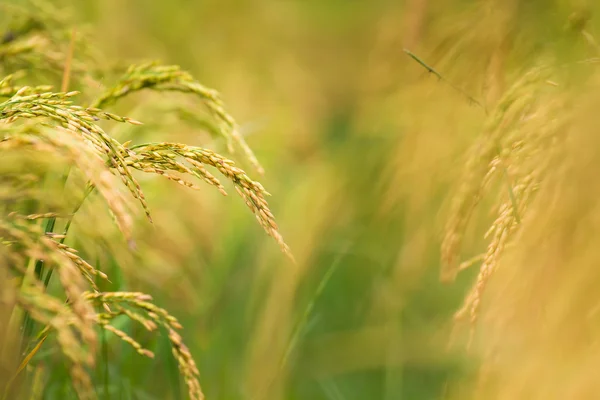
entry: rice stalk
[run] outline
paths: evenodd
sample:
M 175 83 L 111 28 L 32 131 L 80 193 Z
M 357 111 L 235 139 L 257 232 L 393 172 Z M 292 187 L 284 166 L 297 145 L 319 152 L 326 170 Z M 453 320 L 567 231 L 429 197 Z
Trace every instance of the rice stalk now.
M 279 232 L 278 226 L 265 198 L 269 194 L 260 183 L 254 181 L 241 169 L 236 166 L 234 162 L 207 149 L 175 143 L 155 143 L 135 146 L 129 148 L 130 154 L 134 156 L 128 164 L 132 167 L 141 171 L 160 174 L 185 186 L 195 188 L 194 184 L 174 177 L 165 173 L 170 170 L 189 174 L 201 179 L 218 189 L 222 194 L 226 194 L 224 187 L 215 177 L 206 170 L 205 165 L 216 169 L 234 184 L 236 190 L 256 217 L 259 223 L 268 234 L 275 239 L 284 253 L 293 259 L 290 249 Z
M 132 93 L 146 89 L 151 89 L 158 92 L 171 91 L 194 94 L 201 99 L 209 113 L 215 119 L 217 131 L 226 141 L 229 152 L 234 153 L 234 143 L 240 147 L 248 159 L 261 176 L 265 171 L 256 158 L 253 152 L 240 134 L 235 121 L 224 109 L 224 105 L 218 93 L 214 90 L 208 88 L 196 81 L 188 72 L 181 70 L 179 66 L 165 66 L 154 63 L 144 64 L 131 66 L 115 86 L 108 90 L 92 103 L 92 107 L 104 108 L 116 102 L 120 99 Z
M 494 273 L 506 247 L 510 245 L 527 215 L 528 206 L 543 183 L 549 169 L 556 165 L 555 159 L 561 141 L 562 127 L 568 122 L 568 114 L 563 111 L 569 106 L 547 82 L 551 76 L 551 68 L 535 68 L 516 81 L 507 91 L 487 119 L 484 131 L 469 155 L 459 188 L 453 199 L 442 245 L 442 264 L 441 279 L 447 281 L 455 280 L 456 274 L 482 259 L 477 278 L 462 307 L 455 315 L 457 320 L 467 319 L 471 326 L 471 336 L 478 317 L 482 296 L 490 278 Z M 496 217 L 484 237 L 488 243 L 485 253 L 463 263 L 459 263 L 464 233 L 474 211 L 482 198 L 488 194 L 496 182 L 500 189 L 498 202 L 495 206 Z
M 226 195 L 225 188 L 210 169 L 215 170 L 231 182 L 267 234 L 274 238 L 284 253 L 293 259 L 289 247 L 285 243 L 266 200 L 269 194 L 259 182 L 253 180 L 231 160 L 203 147 L 171 142 L 134 144 L 119 142 L 103 121 L 140 125 L 139 121 L 110 112 L 105 109 L 127 96 L 145 89 L 157 92 L 189 93 L 200 99 L 205 108 L 206 119 L 194 110 L 193 117 L 204 122 L 205 129 L 225 140 L 231 153 L 237 145 L 261 175 L 264 171 L 239 132 L 235 121 L 226 110 L 218 92 L 203 85 L 177 66 L 162 66 L 155 63 L 134 65 L 112 86 L 99 96 L 88 89 L 97 72 L 110 73 L 97 58 L 83 27 L 71 25 L 69 13 L 48 2 L 35 0 L 23 7 L 1 4 L 1 8 L 17 16 L 0 37 L 0 158 L 5 161 L 0 179 L 0 267 L 16 279 L 16 284 L 2 293 L 2 301 L 17 307 L 43 328 L 36 339 L 31 338 L 32 322 L 25 322 L 25 349 L 34 349 L 23 354 L 25 365 L 38 362 L 26 354 L 37 354 L 40 347 L 55 343 L 68 363 L 71 381 L 79 399 L 96 399 L 90 373 L 96 362 L 97 328 L 128 344 L 141 356 L 155 356 L 136 339 L 114 325 L 115 317 L 123 316 L 140 324 L 148 331 L 164 328 L 191 399 L 203 399 L 196 363 L 178 331 L 183 327 L 170 313 L 152 303 L 149 295 L 133 292 L 101 292 L 99 280 L 108 280 L 109 276 L 70 243 L 70 228 L 82 205 L 93 191 L 98 193 L 122 235 L 133 249 L 136 201 L 151 222 L 151 213 L 141 186 L 134 176 L 138 171 L 162 176 L 184 187 L 199 190 L 194 180 L 202 180 Z M 65 164 L 69 166 L 69 174 L 63 175 L 60 190 L 51 191 L 53 181 Z M 77 237 L 78 240 L 103 240 L 101 231 L 94 237 Z M 52 275 L 58 278 L 57 288 L 49 286 Z M 61 87 L 61 92 L 54 91 L 53 86 Z M 67 91 L 70 86 L 80 89 Z

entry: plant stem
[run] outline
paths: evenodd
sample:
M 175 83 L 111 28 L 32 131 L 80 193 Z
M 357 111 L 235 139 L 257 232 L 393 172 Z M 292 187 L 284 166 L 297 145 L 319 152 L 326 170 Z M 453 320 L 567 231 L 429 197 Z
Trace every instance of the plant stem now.
M 60 244 L 63 244 L 66 239 L 66 236 L 69 230 L 75 215 L 81 207 L 86 199 L 92 192 L 94 187 L 88 183 L 88 186 L 84 195 L 84 196 L 80 202 L 75 208 L 69 217 L 66 223 L 64 228 L 62 237 L 59 241 Z M 44 282 L 44 286 L 47 288 L 52 275 L 53 269 L 49 269 Z
M 487 111 L 484 105 L 479 101 L 459 87 L 443 77 L 440 73 L 423 61 L 423 60 L 407 49 L 403 49 L 404 52 L 414 60 L 422 66 L 430 73 L 434 75 L 441 81 L 445 82 L 449 86 L 467 98 L 470 103 L 475 104 L 482 108 L 487 115 Z

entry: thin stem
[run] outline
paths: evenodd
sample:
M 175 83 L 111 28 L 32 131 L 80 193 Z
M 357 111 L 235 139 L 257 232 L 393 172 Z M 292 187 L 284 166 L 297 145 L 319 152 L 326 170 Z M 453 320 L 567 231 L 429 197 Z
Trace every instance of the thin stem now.
M 475 104 L 482 108 L 487 115 L 487 111 L 483 104 L 465 91 L 464 90 L 443 77 L 440 73 L 426 63 L 424 61 L 409 50 L 405 48 L 403 51 L 414 60 L 426 69 L 430 73 L 434 75 L 439 79 L 458 92 L 464 96 L 468 99 L 470 103 Z
M 61 87 L 61 92 L 66 92 L 68 89 L 71 73 L 71 66 L 73 57 L 75 42 L 76 34 L 76 30 L 77 29 L 73 28 L 71 34 L 71 38 L 67 55 L 64 66 Z
M 89 183 L 88 184 L 86 191 L 81 201 L 75 208 L 69 217 L 65 225 L 62 237 L 58 243 L 63 244 L 66 239 L 66 236 L 69 230 L 75 215 L 79 210 L 89 195 L 93 192 L 94 186 Z M 53 271 L 53 269 L 49 269 L 44 282 L 44 287 L 48 287 Z
M 325 273 L 314 293 L 310 301 L 305 309 L 294 330 L 283 357 L 282 357 L 279 370 L 281 371 L 287 363 L 293 351 L 296 347 L 302 333 L 312 313 L 317 300 L 321 295 L 334 273 L 337 269 L 346 251 L 340 253 Z
M 269 387 L 271 387 L 275 384 L 277 377 L 283 370 L 288 363 L 290 357 L 296 347 L 303 332 L 307 324 L 309 317 L 311 316 L 317 300 L 321 295 L 331 278 L 343 259 L 351 245 L 350 241 L 337 256 L 328 269 L 320 281 L 318 286 L 298 321 L 293 331 L 287 346 L 279 363 L 279 368 L 277 373 L 270 380 Z M 261 396 L 254 399 L 256 400 L 264 398 L 264 395 L 259 395 Z
M 102 361 L 103 367 L 103 374 L 102 372 L 103 377 L 104 399 L 109 400 L 111 399 L 109 387 L 109 370 L 108 365 L 109 367 L 108 356 L 108 345 L 106 335 L 106 331 L 103 329 L 101 329 L 102 351 L 103 363 Z

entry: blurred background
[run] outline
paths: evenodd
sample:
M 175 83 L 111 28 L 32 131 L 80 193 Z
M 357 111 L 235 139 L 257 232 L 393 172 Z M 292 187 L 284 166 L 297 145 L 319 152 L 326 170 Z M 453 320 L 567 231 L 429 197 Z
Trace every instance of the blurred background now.
M 431 399 L 443 397 L 448 382 L 466 378 L 471 368 L 468 358 L 446 350 L 452 314 L 460 306 L 467 281 L 451 285 L 439 284 L 439 249 L 444 218 L 440 214 L 453 175 L 463 168 L 460 155 L 476 132 L 463 131 L 483 118 L 483 114 L 434 78 L 401 51 L 407 45 L 419 52 L 428 21 L 439 8 L 421 0 L 405 3 L 394 1 L 183 1 L 153 2 L 120 0 L 75 4 L 98 33 L 100 45 L 108 58 L 160 60 L 181 65 L 203 83 L 219 90 L 267 173 L 260 180 L 272 195 L 269 203 L 298 262 L 293 266 L 257 225 L 242 203 L 233 197 L 224 199 L 212 190 L 192 192 L 160 180 L 144 182 L 155 220 L 152 263 L 138 266 L 136 281 L 161 304 L 179 317 L 185 328 L 183 335 L 200 365 L 202 386 L 208 399 Z M 161 360 L 135 374 L 119 371 L 132 363 L 152 364 L 123 348 L 113 374 L 124 377 L 122 384 L 151 397 L 169 385 L 160 378 Z M 154 135 L 200 145 L 205 144 L 191 128 L 184 134 L 168 125 Z
M 184 325 L 183 337 L 199 365 L 203 390 L 208 399 L 367 400 L 469 398 L 481 363 L 477 352 L 450 345 L 455 315 L 478 271 L 467 271 L 451 283 L 440 283 L 440 248 L 450 202 L 456 190 L 469 151 L 483 128 L 486 112 L 517 77 L 542 60 L 566 61 L 594 56 L 595 52 L 573 26 L 582 22 L 593 35 L 597 5 L 573 0 L 437 0 L 372 1 L 318 0 L 107 0 L 69 2 L 78 20 L 92 28 L 91 36 L 108 61 L 160 60 L 189 70 L 200 82 L 218 90 L 266 171 L 263 178 L 251 172 L 273 196 L 269 200 L 283 234 L 298 263 L 290 263 L 235 195 L 223 198 L 214 190 L 191 191 L 166 180 L 144 177 L 142 183 L 155 221 L 152 227 L 141 218 L 136 228 L 141 255 L 118 278 L 110 256 L 105 261 L 115 289 L 143 291 L 152 294 L 157 304 L 171 311 Z M 158 353 L 155 360 L 146 360 L 118 340 L 108 342 L 110 390 L 101 399 L 182 399 L 186 390 L 179 385 L 166 341 L 149 338 L 143 343 Z M 146 122 L 135 137 L 117 139 L 178 141 L 226 152 L 224 143 L 208 140 L 192 127 L 161 115 L 169 106 L 169 96 L 142 93 L 135 96 L 142 106 L 119 105 L 114 111 Z M 483 234 L 494 218 L 489 206 L 494 199 L 484 201 L 465 234 L 462 258 L 474 257 L 485 249 Z M 57 368 L 47 383 L 46 398 L 62 398 L 65 372 Z M 443 75 L 442 81 L 403 51 L 405 47 Z M 484 107 L 471 103 L 460 90 L 477 99 Z M 244 169 L 253 169 L 237 157 Z

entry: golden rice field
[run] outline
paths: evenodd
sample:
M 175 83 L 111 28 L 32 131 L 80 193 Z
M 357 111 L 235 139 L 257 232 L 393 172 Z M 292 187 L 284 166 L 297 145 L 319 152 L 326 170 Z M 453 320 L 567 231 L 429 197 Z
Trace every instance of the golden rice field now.
M 590 0 L 444 0 L 367 1 L 317 0 L 88 1 L 6 0 L 0 4 L 0 399 L 197 400 L 463 400 L 597 399 L 600 388 L 600 198 L 600 136 L 597 131 L 600 102 L 600 4 Z

